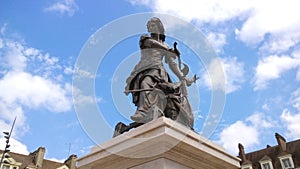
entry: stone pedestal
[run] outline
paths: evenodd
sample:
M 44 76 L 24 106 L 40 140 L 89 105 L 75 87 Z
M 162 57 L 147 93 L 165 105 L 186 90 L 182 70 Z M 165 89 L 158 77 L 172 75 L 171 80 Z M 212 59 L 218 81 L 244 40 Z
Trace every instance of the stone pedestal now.
M 219 146 L 184 126 L 165 117 L 160 118 L 150 122 L 130 131 L 116 137 L 107 142 L 92 148 L 91 152 L 87 155 L 78 159 L 77 163 L 78 169 L 238 169 L 240 166 L 239 159 L 225 152 L 223 148 Z

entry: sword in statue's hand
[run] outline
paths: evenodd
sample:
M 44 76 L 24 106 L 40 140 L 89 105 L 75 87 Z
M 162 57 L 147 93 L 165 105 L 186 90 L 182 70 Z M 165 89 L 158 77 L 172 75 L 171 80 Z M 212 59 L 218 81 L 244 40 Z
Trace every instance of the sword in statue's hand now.
M 175 41 L 173 45 L 174 49 L 174 53 L 177 55 L 178 59 L 178 64 L 180 71 L 181 69 L 181 62 L 180 53 L 178 49 L 177 48 L 177 42 Z
M 185 68 L 181 69 L 181 64 L 182 64 L 179 50 L 177 48 L 177 42 L 174 42 L 173 46 L 174 48 L 174 53 L 177 55 L 178 59 L 178 64 L 179 70 L 183 73 L 184 79 L 181 79 L 181 89 L 183 96 L 187 96 L 187 91 L 186 86 L 190 86 L 193 82 L 195 83 L 197 79 L 198 79 L 200 78 L 195 75 L 194 76 L 192 79 L 186 78 L 186 74 L 187 75 L 189 71 L 189 67 L 185 64 L 183 62 L 184 67 Z

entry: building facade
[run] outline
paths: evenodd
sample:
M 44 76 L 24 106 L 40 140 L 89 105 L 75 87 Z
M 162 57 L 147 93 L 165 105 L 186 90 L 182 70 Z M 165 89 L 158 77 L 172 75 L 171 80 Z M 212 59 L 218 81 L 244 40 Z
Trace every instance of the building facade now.
M 28 155 L 21 154 L 10 152 L 5 154 L 3 161 L 0 167 L 2 167 L 0 169 L 76 169 L 76 160 L 77 156 L 76 155 L 72 155 L 66 160 L 62 163 L 44 159 L 45 151 L 46 151 L 44 147 L 40 147 L 35 151 L 33 152 Z M 3 154 L 3 150 L 0 150 L 0 158 L 1 158 Z
M 275 136 L 276 139 L 278 144 L 276 146 L 272 146 L 266 145 L 268 146 L 264 149 L 259 150 L 254 152 L 246 153 L 245 153 L 243 145 L 241 144 L 238 145 L 239 149 L 239 158 L 241 158 L 241 169 L 300 169 L 300 139 L 298 140 L 293 141 L 289 142 L 286 142 L 285 138 L 280 135 L 281 134 L 276 133 Z

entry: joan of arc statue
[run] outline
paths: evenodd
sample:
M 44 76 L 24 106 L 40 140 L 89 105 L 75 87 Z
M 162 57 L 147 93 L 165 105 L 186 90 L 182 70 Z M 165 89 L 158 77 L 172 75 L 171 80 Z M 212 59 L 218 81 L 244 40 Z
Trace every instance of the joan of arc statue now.
M 165 116 L 179 122 L 188 127 L 193 128 L 194 118 L 187 96 L 186 87 L 190 85 L 197 80 L 196 76 L 193 78 L 187 78 L 186 75 L 189 72 L 180 69 L 181 60 L 177 64 L 175 60 L 180 58 L 180 54 L 175 45 L 173 50 L 168 44 L 165 43 L 165 30 L 160 18 L 152 17 L 147 24 L 147 28 L 150 35 L 145 34 L 141 36 L 139 41 L 140 51 L 140 60 L 134 68 L 126 81 L 125 93 L 127 96 L 130 92 L 132 95 L 133 102 L 137 107 L 135 113 L 130 118 L 134 121 L 140 123 L 146 123 L 161 116 Z M 176 83 L 172 82 L 170 77 L 163 65 L 163 59 L 172 72 L 177 76 L 178 80 Z

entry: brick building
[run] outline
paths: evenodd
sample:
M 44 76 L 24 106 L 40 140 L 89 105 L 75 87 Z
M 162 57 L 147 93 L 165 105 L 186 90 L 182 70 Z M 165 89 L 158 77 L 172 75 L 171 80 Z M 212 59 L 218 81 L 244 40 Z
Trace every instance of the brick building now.
M 280 135 L 276 132 L 275 137 L 276 139 L 278 144 L 276 146 L 272 146 L 266 145 L 268 146 L 264 149 L 259 150 L 254 152 L 246 153 L 245 153 L 243 145 L 241 144 L 238 145 L 239 149 L 239 158 L 241 158 L 241 169 L 300 169 L 300 139 L 298 140 L 293 141 L 289 142 L 286 142 L 285 138 Z
M 26 155 L 10 152 L 5 155 L 3 162 L 1 166 L 0 165 L 1 169 L 76 169 L 76 160 L 77 156 L 76 155 L 72 155 L 63 163 L 53 161 L 45 159 L 44 158 L 45 152 L 45 148 L 44 147 L 40 147 L 35 151 L 33 152 L 28 155 Z M 3 150 L 0 150 L 0 158 L 1 158 L 3 154 Z

